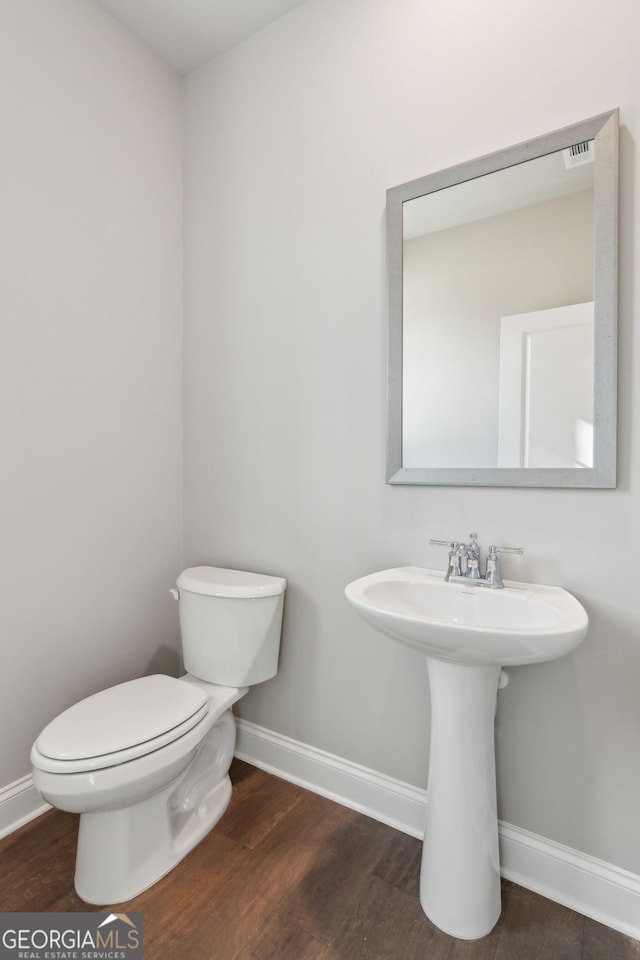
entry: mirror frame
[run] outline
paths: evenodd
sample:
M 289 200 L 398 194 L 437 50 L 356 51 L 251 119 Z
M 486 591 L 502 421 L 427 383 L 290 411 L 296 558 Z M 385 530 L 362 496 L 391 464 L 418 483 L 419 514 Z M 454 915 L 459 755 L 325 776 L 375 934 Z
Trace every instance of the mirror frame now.
M 387 421 L 386 482 L 392 484 L 606 488 L 616 487 L 618 224 L 618 109 L 554 132 L 391 188 L 387 192 L 388 345 L 387 362 Z M 403 202 L 564 149 L 576 143 L 594 139 L 595 143 L 594 176 L 594 435 L 593 468 L 508 468 L 402 467 L 402 446 Z

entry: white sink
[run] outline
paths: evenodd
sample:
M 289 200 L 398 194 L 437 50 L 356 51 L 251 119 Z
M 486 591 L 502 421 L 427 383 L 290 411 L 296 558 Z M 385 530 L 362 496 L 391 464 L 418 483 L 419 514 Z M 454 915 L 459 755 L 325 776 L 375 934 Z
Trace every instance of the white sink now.
M 541 662 L 565 655 L 580 643 L 587 631 L 588 617 L 582 605 L 563 588 L 506 581 L 503 590 L 445 581 L 442 573 L 415 567 L 401 567 L 387 570 L 358 579 L 346 587 L 346 597 L 361 616 L 382 633 L 438 659 L 467 664 L 494 664 L 504 666 Z
M 506 581 L 503 590 L 445 581 L 442 573 L 415 567 L 400 567 L 363 577 L 346 586 L 346 597 L 360 616 L 381 632 L 426 654 L 431 702 L 430 746 L 426 817 L 420 884 L 420 901 L 426 914 L 438 928 L 457 938 L 476 939 L 489 933 L 500 915 L 500 876 L 495 775 L 494 726 L 498 680 L 501 668 L 551 660 L 573 651 L 587 633 L 588 617 L 580 603 L 562 588 Z

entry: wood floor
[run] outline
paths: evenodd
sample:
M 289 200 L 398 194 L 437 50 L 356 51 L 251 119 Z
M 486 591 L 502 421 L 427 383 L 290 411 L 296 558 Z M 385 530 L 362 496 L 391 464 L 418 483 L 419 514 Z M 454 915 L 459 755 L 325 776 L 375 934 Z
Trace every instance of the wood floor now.
M 143 913 L 144 960 L 500 960 L 640 960 L 640 944 L 552 902 L 510 883 L 503 883 L 503 915 L 490 935 L 476 942 L 457 941 L 441 933 L 424 917 L 418 899 L 420 841 L 236 760 L 231 768 L 235 796 L 220 823 L 180 865 L 152 888 L 119 908 Z M 0 911 L 39 911 L 68 912 L 96 910 L 79 900 L 72 887 L 78 817 L 53 810 L 0 842 Z

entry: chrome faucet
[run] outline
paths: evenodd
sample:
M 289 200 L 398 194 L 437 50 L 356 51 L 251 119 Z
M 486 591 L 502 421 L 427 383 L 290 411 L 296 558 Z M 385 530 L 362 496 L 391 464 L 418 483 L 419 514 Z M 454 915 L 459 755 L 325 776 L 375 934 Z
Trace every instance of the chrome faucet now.
M 469 544 L 446 540 L 430 539 L 429 544 L 444 546 L 449 548 L 448 567 L 443 579 L 447 582 L 461 582 L 470 585 L 500 589 L 504 586 L 501 575 L 499 554 L 504 553 L 523 554 L 523 549 L 519 547 L 502 547 L 495 545 L 490 545 L 488 550 L 484 577 L 480 571 L 481 559 L 481 549 L 477 541 L 477 533 L 471 533 Z M 461 566 L 463 558 L 465 562 L 464 571 Z

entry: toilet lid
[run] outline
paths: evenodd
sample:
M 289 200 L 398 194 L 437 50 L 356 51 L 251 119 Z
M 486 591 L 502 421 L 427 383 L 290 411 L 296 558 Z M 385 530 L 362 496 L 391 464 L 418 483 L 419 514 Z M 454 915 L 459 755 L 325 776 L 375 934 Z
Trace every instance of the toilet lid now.
M 108 755 L 153 741 L 149 749 L 156 749 L 157 738 L 162 737 L 163 744 L 176 739 L 194 726 L 206 712 L 207 697 L 204 691 L 190 684 L 165 675 L 153 675 L 120 684 L 82 700 L 62 713 L 43 730 L 35 745 L 40 754 L 55 760 L 78 761 Z

